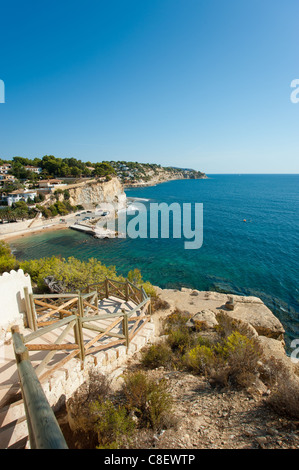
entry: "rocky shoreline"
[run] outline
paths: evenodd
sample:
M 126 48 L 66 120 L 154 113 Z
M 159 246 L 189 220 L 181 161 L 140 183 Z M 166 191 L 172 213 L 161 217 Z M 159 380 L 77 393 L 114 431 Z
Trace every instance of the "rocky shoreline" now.
M 133 188 L 149 187 L 164 183 L 171 181 L 190 179 L 192 178 L 187 178 L 183 176 L 179 177 L 178 176 L 172 177 L 167 176 L 167 177 L 163 176 L 161 177 L 153 177 L 150 181 L 146 182 L 130 183 L 125 183 L 123 184 L 124 188 L 132 189 Z M 208 179 L 208 178 L 204 173 L 204 175 L 193 179 Z
M 158 297 L 170 306 L 162 311 L 159 310 L 153 314 L 153 318 L 156 324 L 156 331 L 161 334 L 161 321 L 176 309 L 187 312 L 192 316 L 193 320 L 200 323 L 205 331 L 212 330 L 217 326 L 217 315 L 222 312 L 229 317 L 240 323 L 248 326 L 261 345 L 265 354 L 269 359 L 272 355 L 284 362 L 287 368 L 299 376 L 299 361 L 293 360 L 286 354 L 284 337 L 285 329 L 280 321 L 262 301 L 259 297 L 247 296 L 241 296 L 208 291 L 200 291 L 188 288 L 174 289 L 162 289 L 159 287 L 155 287 Z M 234 308 L 230 307 L 233 302 Z
M 156 433 L 145 433 L 135 441 L 136 448 L 180 449 L 294 449 L 299 447 L 299 421 L 283 413 L 278 413 L 268 404 L 271 390 L 258 376 L 252 385 L 246 389 L 212 386 L 208 377 L 191 374 L 185 371 L 168 370 L 167 367 L 159 367 L 150 372 L 159 380 L 163 379 L 167 381 L 174 401 L 175 418 L 178 426 Z M 162 325 L 164 319 L 175 310 L 186 311 L 192 316 L 191 320 L 200 324 L 201 332 L 208 335 L 217 328 L 217 316 L 222 313 L 237 322 L 239 327 L 246 327 L 260 345 L 263 353 L 262 362 L 273 360 L 281 363 L 285 373 L 290 375 L 299 390 L 299 363 L 292 361 L 285 351 L 284 328 L 281 323 L 259 298 L 231 295 L 207 291 L 200 291 L 186 288 L 178 289 L 163 289 L 156 287 L 158 297 L 168 308 L 155 311 L 153 315 L 156 335 L 154 342 L 164 341 Z

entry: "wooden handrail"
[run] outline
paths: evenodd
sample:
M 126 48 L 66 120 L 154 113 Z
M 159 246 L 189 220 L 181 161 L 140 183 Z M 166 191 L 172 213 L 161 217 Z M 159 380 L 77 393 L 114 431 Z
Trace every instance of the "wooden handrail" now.
M 50 376 L 56 370 L 78 355 L 84 368 L 85 355 L 104 349 L 108 345 L 96 346 L 94 343 L 100 340 L 103 336 L 116 337 L 119 344 L 125 343 L 128 349 L 133 333 L 139 328 L 139 323 L 145 319 L 145 314 L 150 312 L 150 298 L 146 293 L 143 287 L 139 288 L 127 280 L 126 282 L 111 280 L 107 278 L 104 281 L 87 286 L 84 290 L 84 295 L 79 289 L 77 293 L 61 294 L 28 294 L 36 304 L 42 306 L 28 316 L 33 326 L 33 316 L 37 326 L 34 330 L 23 338 L 23 343 L 27 345 L 27 350 L 48 352 L 36 369 L 36 374 L 41 382 Z M 131 310 L 124 309 L 125 303 L 114 313 L 100 313 L 98 304 L 99 292 L 97 286 L 106 289 L 106 298 L 118 292 L 125 302 L 131 301 L 135 304 Z M 41 342 L 32 345 L 28 343 L 54 330 L 59 330 L 65 327 L 53 344 L 45 345 Z M 55 364 L 48 367 L 49 362 L 57 351 L 64 351 L 65 357 Z M 92 330 L 98 334 L 86 344 L 83 329 Z M 113 323 L 108 326 L 94 325 L 94 322 L 110 319 Z M 62 342 L 73 328 L 74 339 L 67 343 Z M 109 331 L 122 320 L 122 332 Z M 40 321 L 49 317 L 49 321 Z M 131 329 L 131 324 L 134 320 L 135 324 Z M 91 315 L 88 313 L 92 310 Z M 44 371 L 47 366 L 48 370 Z M 136 313 L 140 310 L 140 314 Z
M 14 325 L 11 330 L 21 389 L 24 403 L 31 449 L 68 449 L 66 442 L 52 409 L 50 406 L 29 358 L 28 351 L 19 332 L 19 327 Z

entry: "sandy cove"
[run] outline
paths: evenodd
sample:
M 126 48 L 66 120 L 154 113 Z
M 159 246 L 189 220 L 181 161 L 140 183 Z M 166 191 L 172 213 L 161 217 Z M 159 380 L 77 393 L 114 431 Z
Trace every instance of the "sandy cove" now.
M 26 237 L 43 233 L 55 231 L 68 229 L 68 227 L 66 226 L 62 226 L 62 224 L 58 225 L 59 224 L 53 224 L 52 226 L 48 227 L 41 227 L 39 228 L 29 229 L 12 234 L 0 235 L 0 240 L 6 241 L 8 242 L 15 239 Z

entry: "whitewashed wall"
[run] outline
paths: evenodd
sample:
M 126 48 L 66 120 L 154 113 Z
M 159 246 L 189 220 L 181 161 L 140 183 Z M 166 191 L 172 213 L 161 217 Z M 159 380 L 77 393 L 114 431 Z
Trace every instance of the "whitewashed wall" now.
M 32 293 L 31 279 L 28 274 L 24 274 L 23 270 L 19 269 L 17 272 L 13 270 L 8 273 L 3 273 L 0 277 L 0 336 L 3 336 L 8 327 L 15 323 L 20 324 L 23 322 L 23 317 L 26 313 L 26 309 L 24 295 L 24 287 L 28 287 L 29 293 Z

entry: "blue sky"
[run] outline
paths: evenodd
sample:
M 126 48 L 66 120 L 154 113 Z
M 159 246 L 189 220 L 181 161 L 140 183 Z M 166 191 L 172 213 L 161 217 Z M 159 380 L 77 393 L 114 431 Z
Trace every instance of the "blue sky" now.
M 5 83 L 5 103 L 0 105 L 0 157 L 8 159 L 18 155 L 32 158 L 50 154 L 60 157 L 75 157 L 85 161 L 126 160 L 195 168 L 210 173 L 299 173 L 299 105 L 290 101 L 292 79 L 299 78 L 298 27 L 299 5 L 297 0 L 102 0 L 25 1 L 1 2 L 0 59 L 0 77 Z

